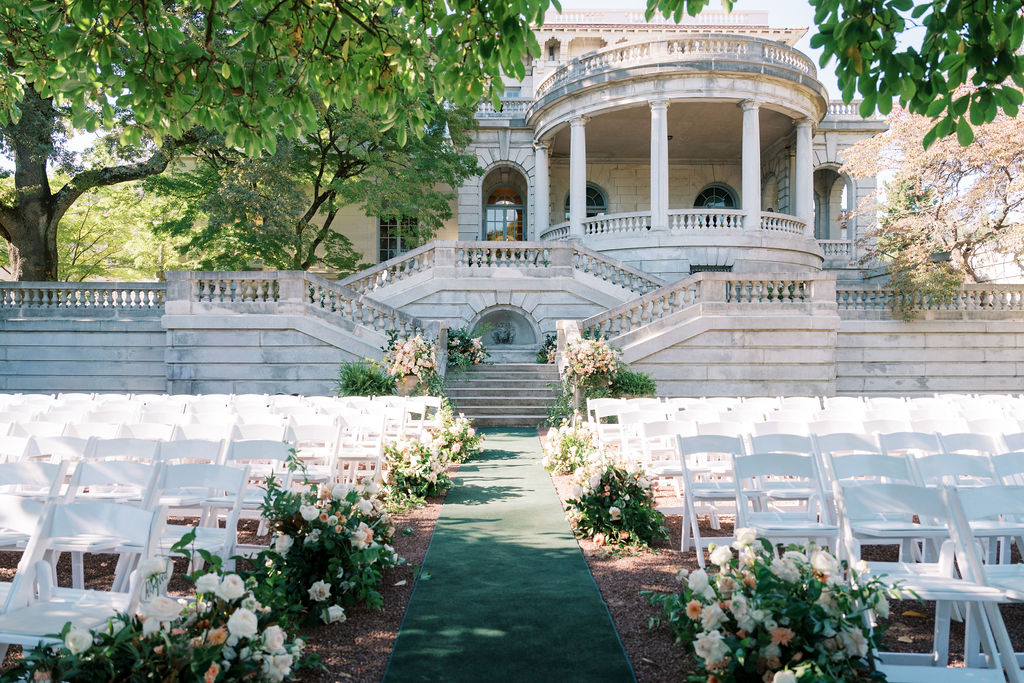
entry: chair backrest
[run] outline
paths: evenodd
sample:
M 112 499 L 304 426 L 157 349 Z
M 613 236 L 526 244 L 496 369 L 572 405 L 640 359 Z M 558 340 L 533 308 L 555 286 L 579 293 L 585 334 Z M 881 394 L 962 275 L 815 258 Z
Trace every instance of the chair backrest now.
M 171 440 L 174 430 L 173 424 L 151 423 L 139 423 L 137 424 L 122 424 L 117 436 L 121 438 L 127 438 L 146 439 L 162 441 Z
M 901 419 L 866 419 L 863 423 L 863 432 L 876 435 L 886 433 L 894 433 L 912 431 L 909 419 L 905 420 Z
M 742 438 L 734 436 L 720 435 L 698 435 L 696 436 L 684 436 L 680 437 L 679 449 L 682 456 L 701 455 L 718 455 L 729 456 L 746 453 L 745 446 Z
M 911 431 L 907 432 L 884 433 L 879 435 L 879 443 L 883 451 L 888 454 L 897 453 L 913 453 L 914 455 L 939 453 L 943 450 L 936 433 L 927 433 Z
M 990 456 L 990 460 L 994 474 L 1005 484 L 1014 485 L 1024 485 L 1024 451 L 1013 451 Z
M 846 396 L 826 396 L 823 399 L 825 409 L 846 411 L 852 415 L 859 416 L 868 407 L 862 397 Z
M 760 396 L 756 397 L 748 397 L 744 398 L 741 405 L 748 407 L 757 407 L 765 412 L 769 412 L 781 408 L 781 402 L 779 397 L 769 396 Z
M 756 507 L 764 507 L 764 498 L 773 498 L 772 491 L 775 487 L 785 492 L 787 501 L 804 500 L 804 506 L 792 508 L 788 511 L 774 513 L 804 518 L 808 521 L 816 521 L 820 513 L 823 519 L 831 518 L 831 511 L 827 509 L 816 456 L 812 454 L 786 453 L 775 452 L 733 456 L 733 477 L 736 490 L 737 526 L 750 526 L 748 516 L 755 512 Z
M 99 461 L 92 460 L 79 463 L 72 474 L 64 498 L 65 503 L 83 499 L 88 500 L 89 496 L 101 496 L 105 499 L 150 508 L 153 503 L 161 468 L 159 464 L 120 460 L 116 461 L 105 460 Z M 89 489 L 88 494 L 83 489 Z
M 817 410 L 811 410 L 799 408 L 785 407 L 777 411 L 767 414 L 766 421 L 771 422 L 787 422 L 806 423 L 813 420 Z
M 678 418 L 695 422 L 695 423 L 716 422 L 720 420 L 722 409 L 711 405 L 701 404 L 695 404 L 687 407 L 684 410 L 678 411 Z
M 113 438 L 109 439 L 97 439 L 93 445 L 92 458 L 98 460 L 131 460 L 147 462 L 152 462 L 156 461 L 160 441 L 155 440 L 136 438 Z
M 1003 440 L 1006 447 L 1009 451 L 1024 451 L 1024 432 L 1005 432 L 1003 435 Z
M 1019 521 L 1024 519 L 1024 486 L 1014 485 L 992 485 L 958 489 L 957 493 L 961 505 L 966 517 L 969 521 L 1012 517 Z
M 284 422 L 268 423 L 255 423 L 235 424 L 231 436 L 231 440 L 274 440 L 283 441 L 286 437 L 286 430 Z
M 829 475 L 832 481 L 848 484 L 853 480 L 868 483 L 894 482 L 917 485 L 918 481 L 908 455 L 888 455 L 877 453 L 847 453 L 826 453 L 824 457 Z
M 773 422 L 753 423 L 751 433 L 758 436 L 780 434 L 809 434 L 806 422 L 772 421 Z
M 24 534 L 30 534 L 34 532 L 45 507 L 45 502 L 24 496 L 8 493 L 0 493 L 0 529 L 8 530 Z
M 876 435 L 864 433 L 852 433 L 840 432 L 838 433 L 825 433 L 813 435 L 814 441 L 820 454 L 858 453 L 869 453 L 882 454 Z
M 705 422 L 697 423 L 697 433 L 700 435 L 711 435 L 735 437 L 741 437 L 751 432 L 753 426 L 749 423 L 736 421 L 737 422 Z
M 834 492 L 838 509 L 843 542 L 849 557 L 859 558 L 859 542 L 853 537 L 852 526 L 859 522 L 901 518 L 908 527 L 917 524 L 932 526 L 936 523 L 948 526 L 950 516 L 943 487 L 926 487 L 902 483 L 868 483 L 859 485 L 834 485 Z
M 115 438 L 119 430 L 120 425 L 117 423 L 68 423 L 63 434 L 67 436 L 83 438 L 111 439 Z
M 64 432 L 66 423 L 62 422 L 36 421 L 30 422 L 16 422 L 12 425 L 10 433 L 14 436 L 31 437 L 60 437 Z
M 919 455 L 913 458 L 913 465 L 919 477 L 919 483 L 928 486 L 935 486 L 944 484 L 954 486 L 974 486 L 997 483 L 996 475 L 987 456 L 958 453 L 936 453 L 938 454 Z
M 193 423 L 176 425 L 172 434 L 172 440 L 211 440 L 218 441 L 230 439 L 233 428 L 233 421 L 219 424 L 199 424 Z
M 810 422 L 807 426 L 810 434 L 851 433 L 855 434 L 864 432 L 863 421 L 848 419 L 843 420 L 829 419 L 825 420 L 817 420 Z
M 105 423 L 120 424 L 134 421 L 139 412 L 139 406 L 132 406 L 130 408 L 118 408 L 104 405 L 101 409 L 91 411 L 83 417 L 83 422 L 96 423 Z
M 189 418 L 181 410 L 171 409 L 161 406 L 146 406 L 139 412 L 138 421 L 146 423 L 158 423 L 172 425 L 186 422 Z
M 750 436 L 751 453 L 785 453 L 814 454 L 814 448 L 811 437 L 802 434 L 784 433 L 756 435 Z
M 952 433 L 963 432 L 967 430 L 967 422 L 958 416 L 947 416 L 949 417 L 921 418 L 916 418 L 912 417 L 911 422 L 912 430 L 917 432 L 932 433 L 943 433 L 947 432 Z
M 47 458 L 53 462 L 76 461 L 90 457 L 94 440 L 76 437 L 54 436 L 52 437 L 31 437 L 28 447 L 27 457 L 36 459 Z
M 280 440 L 267 440 L 253 439 L 231 441 L 228 445 L 225 457 L 225 464 L 231 465 L 242 462 L 254 463 L 258 462 L 274 464 L 276 469 L 284 464 L 292 453 L 292 445 Z
M 211 463 L 220 464 L 226 449 L 226 440 L 190 439 L 180 439 L 159 443 L 157 456 L 160 461 L 166 463 Z
M 948 453 L 963 453 L 979 455 L 990 455 L 1002 452 L 999 442 L 996 436 L 980 433 L 940 433 L 939 439 L 944 451 Z
M 3 436 L 0 440 L 0 462 L 15 462 L 24 459 L 28 453 L 28 446 L 31 437 L 17 436 Z
M 822 405 L 820 399 L 815 396 L 788 396 L 780 398 L 780 405 L 782 410 L 796 410 L 812 413 L 821 409 Z
M 903 397 L 879 396 L 867 397 L 866 401 L 870 408 L 875 410 L 898 409 L 909 409 L 909 405 Z
M 28 495 L 46 498 L 55 498 L 60 492 L 65 480 L 65 474 L 69 467 L 69 462 L 51 463 L 25 460 L 17 462 L 0 463 L 0 489 L 7 493 L 14 493 L 24 496 Z

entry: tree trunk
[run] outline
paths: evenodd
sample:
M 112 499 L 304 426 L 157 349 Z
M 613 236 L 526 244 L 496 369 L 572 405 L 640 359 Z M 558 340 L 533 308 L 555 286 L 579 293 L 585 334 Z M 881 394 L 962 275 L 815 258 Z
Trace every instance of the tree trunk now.
M 47 161 L 54 152 L 53 134 L 57 113 L 50 100 L 43 100 L 29 85 L 21 105 L 22 114 L 18 124 L 7 127 L 4 132 L 11 144 L 15 163 L 15 199 L 13 204 L 0 214 L 0 231 L 8 242 L 12 273 L 15 279 L 31 281 L 51 281 L 57 279 L 57 225 L 63 212 L 56 216 L 54 210 L 54 199 L 47 177 Z

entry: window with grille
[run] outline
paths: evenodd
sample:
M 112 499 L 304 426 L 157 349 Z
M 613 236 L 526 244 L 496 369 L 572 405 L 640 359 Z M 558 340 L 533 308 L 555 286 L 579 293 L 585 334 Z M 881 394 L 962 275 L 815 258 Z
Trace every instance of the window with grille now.
M 592 183 L 587 183 L 586 190 L 586 217 L 588 218 L 602 215 L 608 212 L 608 205 L 607 196 L 602 188 Z M 570 220 L 570 213 L 571 195 L 567 194 L 564 209 L 565 220 Z
M 416 217 L 390 217 L 379 219 L 379 245 L 378 262 L 386 261 L 419 246 L 414 235 L 419 222 Z
M 514 188 L 507 186 L 502 186 L 495 189 L 488 198 L 486 207 L 484 231 L 486 241 L 510 241 L 523 240 L 525 232 L 525 206 L 519 192 Z
M 694 202 L 694 208 L 712 208 L 731 209 L 736 208 L 737 204 L 735 195 L 730 187 L 720 184 L 714 184 L 709 186 L 700 192 Z

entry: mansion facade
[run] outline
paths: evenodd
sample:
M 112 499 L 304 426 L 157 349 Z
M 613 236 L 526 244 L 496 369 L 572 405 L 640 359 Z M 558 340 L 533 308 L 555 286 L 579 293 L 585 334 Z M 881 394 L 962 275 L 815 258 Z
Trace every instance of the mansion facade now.
M 849 217 L 859 201 L 875 189 L 874 179 L 855 181 L 840 172 L 840 151 L 885 129 L 884 121 L 861 119 L 857 106 L 830 101 L 811 60 L 793 47 L 807 29 L 768 27 L 767 12 L 706 12 L 677 25 L 657 16 L 648 22 L 641 11 L 606 10 L 558 13 L 550 9 L 543 25 L 535 31 L 543 53 L 529 65 L 523 81 L 506 79 L 501 107 L 481 103 L 471 149 L 484 173 L 458 187 L 455 215 L 436 236 L 443 240 L 573 241 L 669 282 L 699 271 L 759 272 L 830 269 L 842 280 L 859 279 L 857 243 L 869 224 L 866 216 Z M 408 250 L 393 222 L 348 215 L 346 232 L 361 253 L 382 263 Z

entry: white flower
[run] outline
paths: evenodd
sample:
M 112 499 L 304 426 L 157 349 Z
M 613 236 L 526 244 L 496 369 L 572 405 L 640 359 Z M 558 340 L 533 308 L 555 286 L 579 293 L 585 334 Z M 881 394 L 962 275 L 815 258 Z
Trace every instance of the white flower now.
M 351 484 L 336 484 L 331 491 L 332 497 L 336 500 L 342 500 L 346 498 L 348 494 L 353 488 Z
M 616 506 L 611 506 L 609 509 L 609 513 L 611 521 L 617 521 L 621 519 L 621 514 L 622 512 L 620 508 Z
M 717 546 L 710 554 L 710 562 L 721 567 L 726 565 L 732 560 L 732 550 L 727 546 Z
M 885 619 L 889 617 L 890 610 L 890 606 L 886 596 L 883 594 L 879 594 L 873 608 L 876 613 L 880 618 Z
M 76 655 L 89 649 L 93 643 L 93 636 L 91 632 L 85 629 L 77 628 L 71 628 L 64 638 L 64 644 L 72 654 Z
M 738 556 L 740 565 L 748 567 L 753 565 L 756 559 L 756 555 L 753 550 L 753 546 L 744 546 L 739 549 Z
M 727 621 L 727 617 L 717 602 L 704 607 L 701 613 L 701 622 L 702 628 L 709 631 L 716 630 Z
M 718 630 L 707 632 L 702 632 L 698 634 L 694 643 L 694 650 L 696 655 L 704 660 L 705 664 L 710 668 L 721 662 L 725 657 L 728 652 L 728 647 L 722 635 Z
M 195 589 L 197 593 L 212 594 L 216 594 L 220 585 L 220 577 L 215 573 L 208 573 L 201 576 L 196 580 Z
M 696 593 L 701 593 L 705 591 L 709 585 L 707 572 L 701 568 L 691 573 L 688 579 L 688 586 L 690 590 Z
M 838 636 L 843 648 L 850 657 L 863 657 L 867 655 L 868 643 L 866 638 L 861 630 L 857 628 L 849 628 L 839 632 Z
M 320 536 L 320 529 L 314 529 L 304 540 L 304 544 L 310 544 L 315 543 L 319 540 Z
M 308 594 L 313 601 L 320 602 L 327 599 L 330 595 L 331 589 L 331 584 L 323 581 L 315 581 L 308 590 Z
M 789 559 L 773 559 L 769 568 L 773 574 L 782 580 L 791 583 L 798 581 L 800 577 L 800 573 L 794 562 Z
M 331 605 L 325 610 L 324 617 L 325 624 L 326 623 L 344 622 L 347 618 L 343 608 L 337 605 Z
M 301 505 L 299 509 L 299 513 L 305 521 L 311 521 L 315 519 L 319 516 L 319 511 L 317 507 L 312 505 Z
M 859 560 L 855 566 L 856 572 L 859 574 L 866 574 L 870 573 L 870 567 L 868 563 L 864 560 Z
M 836 574 L 838 572 L 840 565 L 837 559 L 828 552 L 824 550 L 814 550 L 810 557 L 810 562 L 813 569 L 822 574 L 829 576 Z
M 275 539 L 275 550 L 278 554 L 283 555 L 287 554 L 290 549 L 293 545 L 294 541 L 290 535 L 282 534 Z
M 596 489 L 600 486 L 601 482 L 601 473 L 595 473 L 590 477 L 589 482 L 590 488 L 591 490 Z
M 797 683 L 797 678 L 794 672 L 787 670 L 776 671 L 772 680 L 772 683 Z
M 160 596 L 141 604 L 139 608 L 139 613 L 147 622 L 151 620 L 157 623 L 162 622 L 168 622 L 177 618 L 182 610 L 182 606 L 175 600 L 164 596 Z
M 242 597 L 245 592 L 245 588 L 244 583 L 239 575 L 234 574 L 224 576 L 216 592 L 217 596 L 224 600 L 229 602 Z
M 756 540 L 756 530 L 753 528 L 740 528 L 735 531 L 736 539 L 732 546 L 738 550 L 743 547 L 753 544 Z
M 570 490 L 570 495 L 568 496 L 572 499 L 580 499 L 584 494 L 583 488 L 578 485 L 573 485 Z
M 356 504 L 356 506 L 361 513 L 365 515 L 369 515 L 373 510 L 373 503 L 370 499 L 361 498 Z
M 227 623 L 227 627 L 230 634 L 239 638 L 250 638 L 256 635 L 258 628 L 258 620 L 256 615 L 251 611 L 240 607 L 233 612 Z
M 364 490 L 367 493 L 372 496 L 378 494 L 381 490 L 380 486 L 376 481 L 371 478 L 367 478 L 363 480 Z
M 140 562 L 138 568 L 138 574 L 143 580 L 147 580 L 155 575 L 165 573 L 167 570 L 168 561 L 164 558 L 149 558 Z
M 361 521 L 359 527 L 352 532 L 351 539 L 354 547 L 358 549 L 364 549 L 370 547 L 373 542 L 373 529 Z
M 285 651 L 284 647 L 285 641 L 285 632 L 276 624 L 265 629 L 263 636 L 263 649 L 271 653 L 281 653 Z
M 293 663 L 293 656 L 290 654 L 276 654 L 264 656 L 262 670 L 267 679 L 274 681 L 283 681 L 285 677 L 290 674 Z

